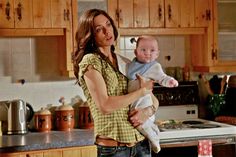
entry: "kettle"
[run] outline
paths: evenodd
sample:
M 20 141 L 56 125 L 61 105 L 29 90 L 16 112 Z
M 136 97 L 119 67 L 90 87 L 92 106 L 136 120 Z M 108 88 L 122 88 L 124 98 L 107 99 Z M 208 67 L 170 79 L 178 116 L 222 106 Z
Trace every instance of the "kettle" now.
M 33 117 L 34 113 L 33 109 L 31 105 L 27 103 L 22 100 L 18 99 L 10 101 L 4 101 L 0 102 L 0 104 L 2 103 L 7 109 L 7 118 L 7 134 L 24 134 L 28 132 L 27 126 L 27 122 L 31 122 L 30 121 Z

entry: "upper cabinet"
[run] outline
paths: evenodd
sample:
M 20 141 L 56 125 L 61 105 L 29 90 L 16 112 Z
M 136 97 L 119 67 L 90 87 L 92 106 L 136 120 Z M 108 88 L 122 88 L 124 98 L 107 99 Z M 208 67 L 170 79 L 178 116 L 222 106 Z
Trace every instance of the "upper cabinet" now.
M 66 28 L 71 26 L 72 17 L 71 6 L 71 0 L 33 0 L 35 1 L 29 0 L 0 0 L 0 16 L 2 20 L 0 22 L 0 28 Z
M 210 24 L 212 20 L 212 4 L 211 0 L 210 1 L 208 0 L 195 0 L 195 26 L 198 27 L 208 27 Z
M 51 6 L 53 6 L 51 12 L 51 17 L 52 27 L 54 28 L 67 27 L 67 28 L 71 27 L 72 23 L 72 15 L 71 0 L 60 0 L 62 1 L 56 0 L 51 0 Z
M 33 10 L 32 15 L 33 13 L 33 28 L 50 28 L 51 26 L 51 8 L 52 10 L 54 9 L 50 7 L 51 5 L 49 4 L 51 4 L 50 0 L 34 0 L 32 6 Z
M 30 0 L 0 0 L 0 28 L 29 28 L 33 27 L 33 23 L 32 8 L 32 1 Z
M 222 52 L 219 51 L 218 30 L 218 17 L 220 13 L 218 10 L 218 0 L 202 0 L 203 2 L 208 4 L 210 7 L 210 11 L 206 14 L 210 14 L 209 21 L 209 22 L 205 24 L 203 22 L 202 24 L 207 26 L 206 29 L 206 33 L 202 35 L 192 35 L 190 39 L 191 39 L 191 49 L 192 61 L 193 69 L 194 71 L 205 72 L 236 72 L 236 60 L 234 59 L 228 60 L 221 57 L 220 57 Z
M 204 27 L 208 25 L 210 19 L 210 15 L 209 4 L 203 0 L 171 0 L 125 0 L 127 1 L 121 0 L 108 0 L 108 13 L 112 16 L 116 23 L 119 28 L 157 28 L 155 27 L 164 28 L 186 28 Z
M 78 4 L 78 0 L 0 0 L 0 37 L 9 37 L 24 36 L 28 37 L 37 36 L 58 36 L 58 41 L 60 46 L 58 54 L 60 57 L 60 63 L 59 68 L 62 74 L 73 77 L 73 68 L 72 63 L 71 54 L 74 50 L 76 44 L 74 42 L 77 23 L 78 17 L 78 10 L 77 8 Z

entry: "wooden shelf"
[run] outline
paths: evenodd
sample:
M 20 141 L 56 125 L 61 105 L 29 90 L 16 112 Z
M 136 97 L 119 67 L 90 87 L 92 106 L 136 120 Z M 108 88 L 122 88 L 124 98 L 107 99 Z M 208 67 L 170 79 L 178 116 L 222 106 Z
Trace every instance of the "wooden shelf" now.
M 142 34 L 149 35 L 190 35 L 197 34 L 199 35 L 207 33 L 205 28 L 131 28 L 119 28 L 119 31 L 120 35 L 125 36 L 144 35 Z
M 236 72 L 236 66 L 234 65 L 235 66 L 231 65 L 230 66 L 228 65 L 226 66 L 195 66 L 193 67 L 193 71 L 200 72 L 217 72 L 215 73 L 220 72 L 231 72 L 229 73 L 233 72 Z
M 29 28 L 22 29 L 16 28 L 18 29 L 0 29 L 0 37 L 22 37 L 39 36 L 62 36 L 66 33 L 64 33 L 64 29 L 62 28 L 53 28 L 37 29 L 27 29 Z

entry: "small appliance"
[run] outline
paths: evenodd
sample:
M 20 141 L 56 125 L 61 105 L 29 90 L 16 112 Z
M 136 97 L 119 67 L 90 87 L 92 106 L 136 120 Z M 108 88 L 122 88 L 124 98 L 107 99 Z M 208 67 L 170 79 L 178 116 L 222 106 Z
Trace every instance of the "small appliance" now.
M 27 122 L 31 122 L 29 121 L 33 118 L 34 112 L 32 106 L 26 102 L 20 99 L 16 99 L 16 100 L 1 101 L 0 104 L 4 105 L 6 107 L 7 111 L 7 134 L 24 134 L 28 132 L 27 126 Z

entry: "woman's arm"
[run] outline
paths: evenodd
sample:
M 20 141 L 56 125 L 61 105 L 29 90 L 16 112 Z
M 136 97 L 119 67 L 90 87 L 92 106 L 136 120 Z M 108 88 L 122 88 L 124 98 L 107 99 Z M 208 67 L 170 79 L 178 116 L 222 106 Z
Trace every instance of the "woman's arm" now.
M 153 102 L 153 105 L 151 106 L 149 106 L 145 108 L 138 108 L 131 111 L 130 110 L 129 116 L 130 118 L 129 119 L 131 123 L 134 127 L 136 127 L 142 124 L 150 117 L 156 112 L 159 106 L 159 102 L 157 98 L 155 97 L 153 93 L 151 93 L 151 97 Z
M 153 87 L 153 81 L 148 81 L 146 82 L 142 81 L 142 77 L 141 80 L 141 87 L 140 89 L 125 95 L 117 96 L 108 96 L 107 94 L 107 90 L 105 82 L 101 74 L 91 66 L 90 65 L 84 75 L 84 78 L 89 91 L 95 103 L 103 114 L 107 114 L 111 113 L 116 110 L 120 109 L 129 105 L 139 98 L 140 97 L 146 95 L 147 93 L 151 93 L 151 91 Z

